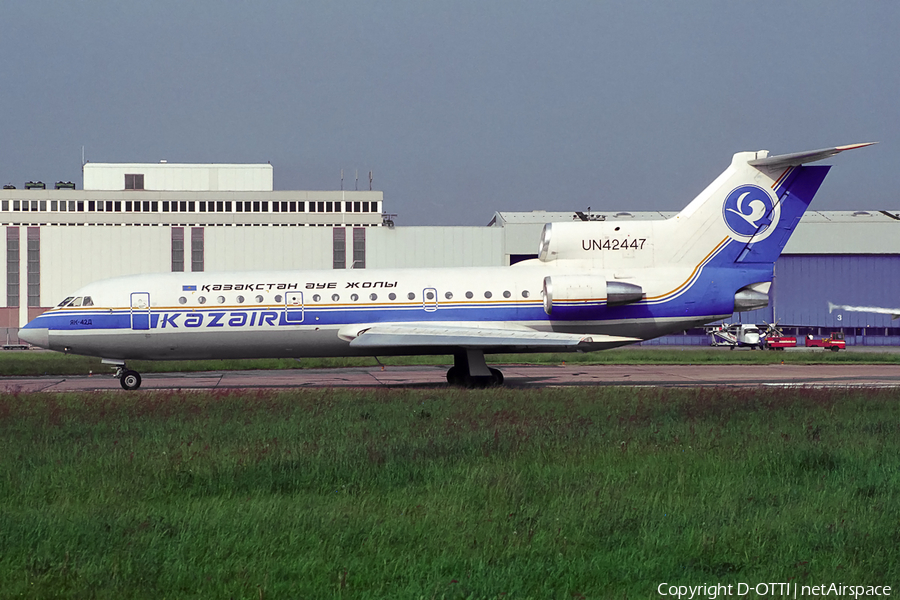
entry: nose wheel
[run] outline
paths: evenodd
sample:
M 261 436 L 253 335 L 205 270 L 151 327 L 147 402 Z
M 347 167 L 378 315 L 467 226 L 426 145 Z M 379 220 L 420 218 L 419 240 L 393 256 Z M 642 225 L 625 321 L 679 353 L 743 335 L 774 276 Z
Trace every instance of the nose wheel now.
M 138 372 L 122 367 L 118 368 L 115 376 L 120 380 L 121 387 L 126 390 L 135 390 L 139 388 L 142 380 L 141 376 Z

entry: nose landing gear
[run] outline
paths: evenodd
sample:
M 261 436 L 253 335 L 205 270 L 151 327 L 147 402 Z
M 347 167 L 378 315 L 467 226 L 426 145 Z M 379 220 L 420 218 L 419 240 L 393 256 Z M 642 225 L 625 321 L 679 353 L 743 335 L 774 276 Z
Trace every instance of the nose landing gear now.
M 120 376 L 120 383 L 123 389 L 128 390 L 135 390 L 139 388 L 141 384 L 141 376 L 138 372 L 131 370 L 123 370 Z
M 116 366 L 116 371 L 114 377 L 120 380 L 120 384 L 122 388 L 129 391 L 138 389 L 140 387 L 142 379 L 140 374 L 136 371 L 128 369 L 124 362 L 114 363 Z

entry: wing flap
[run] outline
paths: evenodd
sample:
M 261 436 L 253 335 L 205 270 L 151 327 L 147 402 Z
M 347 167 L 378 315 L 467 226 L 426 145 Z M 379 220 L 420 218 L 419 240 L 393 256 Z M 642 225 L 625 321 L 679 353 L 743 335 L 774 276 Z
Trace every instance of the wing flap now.
M 464 326 L 448 326 L 408 323 L 385 323 L 366 326 L 354 326 L 352 330 L 342 329 L 339 335 L 343 339 L 349 339 L 352 347 L 378 348 L 425 347 L 488 347 L 492 348 L 519 347 L 558 349 L 582 346 L 598 349 L 605 345 L 612 347 L 642 341 L 636 338 L 590 334 L 573 334 L 541 331 L 525 328 L 514 329 Z

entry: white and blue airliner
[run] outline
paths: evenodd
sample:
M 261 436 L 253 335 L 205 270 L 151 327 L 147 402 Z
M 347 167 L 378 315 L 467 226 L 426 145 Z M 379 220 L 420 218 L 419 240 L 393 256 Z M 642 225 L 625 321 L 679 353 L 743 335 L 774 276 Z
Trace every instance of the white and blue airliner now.
M 455 356 L 446 378 L 450 384 L 477 386 L 503 383 L 501 372 L 486 365 L 484 354 L 602 350 L 646 340 L 767 306 L 775 262 L 831 167 L 802 166 L 869 143 L 775 156 L 765 151 L 736 153 L 727 169 L 676 216 L 662 221 L 548 223 L 543 229 L 537 258 L 506 267 L 318 271 L 170 273 L 121 277 L 87 285 L 23 327 L 20 338 L 34 345 L 58 351 L 99 357 L 116 368 L 123 389 L 138 389 L 142 376 L 126 366 L 130 360 L 361 356 L 448 354 Z

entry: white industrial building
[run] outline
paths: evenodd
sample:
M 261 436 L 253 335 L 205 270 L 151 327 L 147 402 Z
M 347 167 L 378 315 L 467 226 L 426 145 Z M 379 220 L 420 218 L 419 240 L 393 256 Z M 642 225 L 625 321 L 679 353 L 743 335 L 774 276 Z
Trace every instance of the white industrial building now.
M 385 209 L 381 191 L 274 191 L 272 165 L 181 164 L 165 163 L 84 164 L 84 189 L 66 189 L 46 189 L 29 181 L 25 188 L 0 190 L 0 221 L 6 238 L 0 280 L 0 343 L 16 341 L 18 327 L 90 282 L 122 275 L 176 271 L 476 266 L 507 265 L 536 256 L 541 229 L 545 223 L 578 220 L 633 220 L 669 218 L 675 212 L 548 212 L 496 213 L 487 227 L 394 227 Z M 900 255 L 900 217 L 887 211 L 807 212 L 785 250 L 785 255 Z

